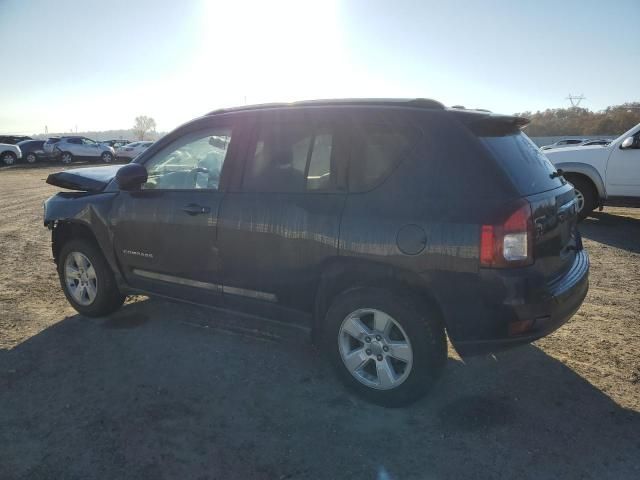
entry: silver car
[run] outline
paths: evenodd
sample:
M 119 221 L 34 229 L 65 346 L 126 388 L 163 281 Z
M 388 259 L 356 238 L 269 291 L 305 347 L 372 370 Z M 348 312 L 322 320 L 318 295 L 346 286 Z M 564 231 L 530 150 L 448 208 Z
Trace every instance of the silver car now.
M 542 145 L 541 150 L 545 150 L 558 148 L 571 147 L 578 146 L 586 141 L 585 139 L 562 139 L 552 144 L 543 146 Z
M 64 136 L 62 137 L 52 137 L 47 140 L 44 145 L 44 151 L 49 157 L 60 161 L 65 164 L 69 164 L 76 159 L 94 161 L 98 159 L 105 163 L 112 163 L 115 157 L 115 152 L 113 148 L 109 146 L 81 136 Z

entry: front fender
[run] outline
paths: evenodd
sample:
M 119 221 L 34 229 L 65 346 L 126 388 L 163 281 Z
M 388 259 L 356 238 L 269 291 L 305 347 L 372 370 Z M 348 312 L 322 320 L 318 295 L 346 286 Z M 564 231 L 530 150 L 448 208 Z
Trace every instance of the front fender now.
M 600 199 L 605 200 L 607 197 L 605 184 L 600 174 L 596 168 L 588 164 L 577 162 L 558 162 L 553 164 L 554 166 L 563 170 L 567 174 L 574 173 L 581 174 L 587 177 L 592 181 L 596 188 Z
M 52 230 L 52 240 L 55 253 L 55 242 L 59 231 L 69 225 L 80 226 L 84 227 L 91 232 L 107 261 L 117 277 L 121 277 L 116 259 L 112 248 L 113 242 L 112 234 L 109 225 L 109 216 L 113 202 L 118 193 L 114 192 L 99 193 L 73 192 L 61 192 L 47 199 L 44 204 L 44 225 Z

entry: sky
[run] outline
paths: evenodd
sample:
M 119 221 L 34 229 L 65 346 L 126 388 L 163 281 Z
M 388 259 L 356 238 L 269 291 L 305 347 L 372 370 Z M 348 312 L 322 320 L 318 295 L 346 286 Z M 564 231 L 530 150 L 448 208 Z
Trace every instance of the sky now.
M 220 107 L 258 103 L 346 97 L 431 97 L 449 105 L 485 108 L 505 114 L 569 106 L 567 94 L 585 94 L 582 106 L 594 110 L 640 98 L 640 0 L 597 1 L 429 0 L 271 0 L 265 1 L 37 0 L 0 0 L 0 42 L 2 73 L 0 77 L 0 133 L 32 133 L 82 131 L 130 128 L 138 114 L 154 117 L 159 131 L 168 131 L 193 118 Z

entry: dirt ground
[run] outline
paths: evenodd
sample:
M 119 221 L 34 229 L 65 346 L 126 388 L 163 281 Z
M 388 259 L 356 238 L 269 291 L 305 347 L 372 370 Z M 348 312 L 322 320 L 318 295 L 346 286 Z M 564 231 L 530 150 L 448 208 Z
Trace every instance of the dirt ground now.
M 138 299 L 107 319 L 87 319 L 75 314 L 63 298 L 51 260 L 49 232 L 42 226 L 42 201 L 57 190 L 44 184 L 45 177 L 59 167 L 0 168 L 0 479 L 103 478 L 164 479 L 253 478 L 276 479 L 323 478 L 403 479 L 514 478 L 640 478 L 640 209 L 609 208 L 581 225 L 592 264 L 590 291 L 582 308 L 566 326 L 536 344 L 464 362 L 452 353 L 443 377 L 431 395 L 409 408 L 391 410 L 369 405 L 345 392 L 322 358 L 308 343 L 306 332 L 206 309 L 158 300 Z

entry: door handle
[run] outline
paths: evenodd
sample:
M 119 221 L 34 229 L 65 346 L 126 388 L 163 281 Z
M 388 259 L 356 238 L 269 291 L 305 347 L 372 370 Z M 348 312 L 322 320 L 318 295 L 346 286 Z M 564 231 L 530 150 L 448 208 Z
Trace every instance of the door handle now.
M 207 214 L 211 211 L 210 207 L 196 204 L 189 204 L 185 206 L 184 206 L 182 210 L 186 213 L 190 215 Z

